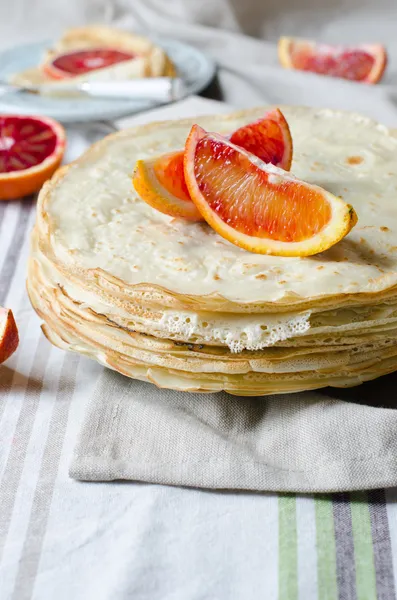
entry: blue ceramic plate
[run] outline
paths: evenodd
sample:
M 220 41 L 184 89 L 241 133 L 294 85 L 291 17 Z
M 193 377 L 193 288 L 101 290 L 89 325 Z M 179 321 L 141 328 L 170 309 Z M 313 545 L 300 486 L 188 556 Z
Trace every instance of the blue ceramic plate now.
M 63 122 L 75 122 L 93 120 L 113 120 L 137 112 L 153 108 L 153 103 L 146 101 L 106 99 L 93 98 L 71 99 L 48 98 L 27 94 L 21 94 L 9 93 L 0 97 L 0 113 L 34 114 L 50 116 Z M 197 93 L 204 89 L 211 81 L 215 72 L 215 65 L 211 59 L 193 47 L 183 43 L 172 40 L 155 40 L 159 45 L 163 47 L 174 63 L 179 75 L 184 81 L 189 95 Z M 52 46 L 50 41 L 18 46 L 0 53 L 0 81 L 7 81 L 10 75 L 37 65 L 41 60 L 46 48 Z

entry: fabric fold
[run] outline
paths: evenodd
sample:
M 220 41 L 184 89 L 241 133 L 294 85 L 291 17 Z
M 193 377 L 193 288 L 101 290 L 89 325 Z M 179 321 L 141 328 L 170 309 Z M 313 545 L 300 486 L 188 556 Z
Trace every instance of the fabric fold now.
M 89 481 L 106 481 L 122 479 L 201 488 L 236 489 L 268 491 L 317 492 L 345 491 L 389 487 L 397 484 L 397 411 L 361 405 L 336 399 L 337 390 L 332 390 L 333 398 L 327 395 L 327 391 L 248 398 L 233 397 L 226 394 L 188 394 L 159 389 L 150 384 L 129 380 L 111 371 L 104 371 L 94 394 L 78 440 L 70 470 L 71 478 Z

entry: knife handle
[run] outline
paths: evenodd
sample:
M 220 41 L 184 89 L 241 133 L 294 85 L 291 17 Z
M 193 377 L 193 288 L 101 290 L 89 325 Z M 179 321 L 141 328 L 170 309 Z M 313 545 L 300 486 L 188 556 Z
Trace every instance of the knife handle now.
M 183 83 L 181 79 L 165 77 L 157 78 L 146 78 L 123 81 L 93 81 L 81 83 L 76 86 L 81 91 L 91 96 L 115 98 L 152 100 L 156 102 L 167 102 L 180 99 L 185 95 L 185 91 Z

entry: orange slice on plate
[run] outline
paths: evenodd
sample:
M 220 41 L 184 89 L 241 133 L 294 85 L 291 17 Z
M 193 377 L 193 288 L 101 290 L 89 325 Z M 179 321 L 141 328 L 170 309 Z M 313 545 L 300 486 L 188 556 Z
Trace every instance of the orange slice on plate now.
M 378 44 L 364 44 L 353 46 L 329 45 L 295 38 L 281 37 L 278 43 L 278 52 L 281 65 L 287 68 L 313 72 L 319 74 L 332 76 L 360 82 L 377 83 L 381 78 L 387 65 L 387 56 L 385 48 Z
M 13 314 L 11 310 L 0 307 L 0 363 L 1 363 L 8 359 L 15 351 L 18 345 L 19 341 L 18 331 Z
M 89 48 L 91 49 L 77 50 L 57 55 L 50 61 L 43 65 L 44 72 L 50 77 L 54 79 L 64 79 L 82 75 L 95 70 L 109 67 L 115 64 L 135 58 L 134 54 L 111 48 Z
M 0 115 L 0 200 L 7 200 L 19 198 L 37 192 L 48 178 L 52 175 L 59 165 L 64 154 L 66 137 L 63 127 L 55 121 L 46 117 L 21 116 L 13 115 Z
M 185 179 L 191 198 L 206 221 L 217 233 L 230 242 L 254 253 L 301 257 L 316 254 L 329 248 L 343 238 L 356 223 L 357 217 L 353 208 L 342 200 L 319 187 L 299 180 L 290 174 L 263 161 L 219 135 L 210 133 L 195 125 L 192 129 L 186 143 L 184 159 Z
M 204 220 L 202 216 L 192 201 L 185 181 L 183 161 L 184 151 L 182 150 L 151 159 L 137 161 L 133 177 L 133 184 L 140 197 L 152 207 L 170 216 L 196 221 Z M 293 147 L 291 135 L 287 121 L 279 109 L 275 109 L 265 114 L 262 119 L 239 128 L 231 136 L 231 141 L 249 151 L 265 161 L 287 170 L 291 167 Z

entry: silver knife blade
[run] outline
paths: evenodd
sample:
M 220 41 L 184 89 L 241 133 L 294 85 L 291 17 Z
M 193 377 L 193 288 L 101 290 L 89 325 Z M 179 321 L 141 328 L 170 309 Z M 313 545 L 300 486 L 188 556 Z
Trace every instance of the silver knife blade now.
M 0 81 L 0 94 L 13 93 L 29 93 L 38 94 L 55 97 L 70 96 L 79 96 L 79 95 L 96 97 L 144 100 L 150 100 L 156 102 L 168 102 L 178 100 L 182 98 L 186 95 L 186 91 L 183 81 L 179 78 L 160 77 L 158 78 L 150 78 L 134 79 L 123 81 L 98 81 L 100 80 L 81 82 L 61 82 L 54 84 L 31 85 L 19 86 Z

